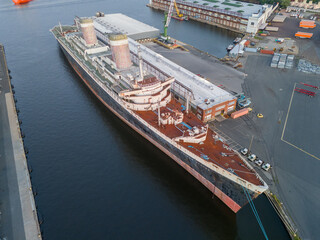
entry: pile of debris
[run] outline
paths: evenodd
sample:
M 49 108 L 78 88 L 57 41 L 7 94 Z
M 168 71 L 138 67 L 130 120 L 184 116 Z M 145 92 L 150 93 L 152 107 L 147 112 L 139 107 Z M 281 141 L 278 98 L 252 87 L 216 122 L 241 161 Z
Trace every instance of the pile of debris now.
M 298 65 L 298 71 L 300 71 L 306 73 L 311 73 L 320 74 L 320 66 L 313 64 L 310 62 L 306 60 L 300 59 Z

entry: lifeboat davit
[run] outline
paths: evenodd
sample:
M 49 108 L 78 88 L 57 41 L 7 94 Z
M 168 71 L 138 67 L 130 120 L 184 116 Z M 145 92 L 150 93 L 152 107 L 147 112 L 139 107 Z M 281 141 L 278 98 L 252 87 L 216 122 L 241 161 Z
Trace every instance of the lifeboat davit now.
M 33 0 L 11 0 L 15 3 L 13 4 L 18 4 L 16 5 L 21 4 L 25 4 Z

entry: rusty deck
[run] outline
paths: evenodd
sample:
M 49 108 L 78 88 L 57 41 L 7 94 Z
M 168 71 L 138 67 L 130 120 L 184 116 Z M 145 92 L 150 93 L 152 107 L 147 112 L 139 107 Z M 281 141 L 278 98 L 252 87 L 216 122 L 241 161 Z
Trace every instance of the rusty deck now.
M 206 140 L 199 144 L 194 143 L 176 142 L 189 151 L 200 157 L 206 161 L 211 162 L 229 171 L 233 171 L 238 176 L 256 185 L 262 185 L 262 182 L 257 177 L 255 172 L 249 169 L 240 157 L 226 144 L 220 141 L 217 134 L 210 129 L 209 128 Z M 201 121 L 192 113 L 184 114 L 183 122 L 186 124 L 181 124 L 159 125 L 158 122 L 158 115 L 157 111 L 136 111 L 137 114 L 151 125 L 171 139 L 177 137 L 182 136 L 183 132 L 189 128 L 187 127 L 200 126 L 205 126 L 205 124 Z M 182 111 L 183 109 L 182 105 L 174 99 L 165 107 L 161 107 L 159 112 L 163 113 L 169 111 L 177 110 Z

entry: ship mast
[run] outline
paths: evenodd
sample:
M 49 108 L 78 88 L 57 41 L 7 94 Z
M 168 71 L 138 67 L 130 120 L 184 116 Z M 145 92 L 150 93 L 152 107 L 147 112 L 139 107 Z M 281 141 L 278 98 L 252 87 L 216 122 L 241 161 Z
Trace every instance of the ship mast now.
M 161 122 L 160 121 L 160 103 L 158 103 L 158 126 L 160 127 Z
M 142 63 L 141 50 L 139 45 L 138 47 L 138 51 L 139 65 L 140 74 L 139 77 L 142 82 L 144 78 L 143 73 Z M 135 84 L 137 84 L 136 82 Z
M 60 32 L 62 36 L 62 27 L 60 21 L 59 22 Z
M 186 108 L 186 112 L 188 115 L 189 111 L 189 93 L 187 96 Z

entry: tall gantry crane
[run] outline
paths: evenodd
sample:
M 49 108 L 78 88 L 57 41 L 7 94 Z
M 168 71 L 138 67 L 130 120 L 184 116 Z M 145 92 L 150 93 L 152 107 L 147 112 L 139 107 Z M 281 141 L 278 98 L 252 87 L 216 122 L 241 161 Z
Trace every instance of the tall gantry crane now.
M 165 12 L 164 30 L 163 36 L 167 39 L 168 39 L 167 30 L 172 16 L 174 4 L 175 2 L 175 0 L 171 0 L 170 6 L 169 7 L 168 12 Z
M 170 21 L 172 17 L 181 20 L 185 20 L 185 18 L 181 18 L 184 16 L 182 15 L 177 7 L 175 0 L 171 0 L 168 10 L 168 12 L 165 12 L 164 26 L 164 30 L 162 35 L 158 38 L 153 40 L 154 42 L 158 43 L 158 44 L 170 49 L 180 48 L 186 51 L 188 51 L 189 50 L 184 47 L 176 43 L 176 40 L 172 41 L 170 39 L 167 32 Z M 174 7 L 175 7 L 177 13 L 178 14 L 173 16 Z
M 176 12 L 176 16 L 174 16 L 172 17 L 176 18 L 180 20 L 183 20 L 183 14 L 181 13 L 180 12 L 178 8 L 175 0 L 171 0 L 169 7 L 168 12 L 165 12 L 164 30 L 164 34 L 163 35 L 166 39 L 168 38 L 167 33 L 167 31 L 170 21 L 173 14 L 173 7 L 175 7 Z

